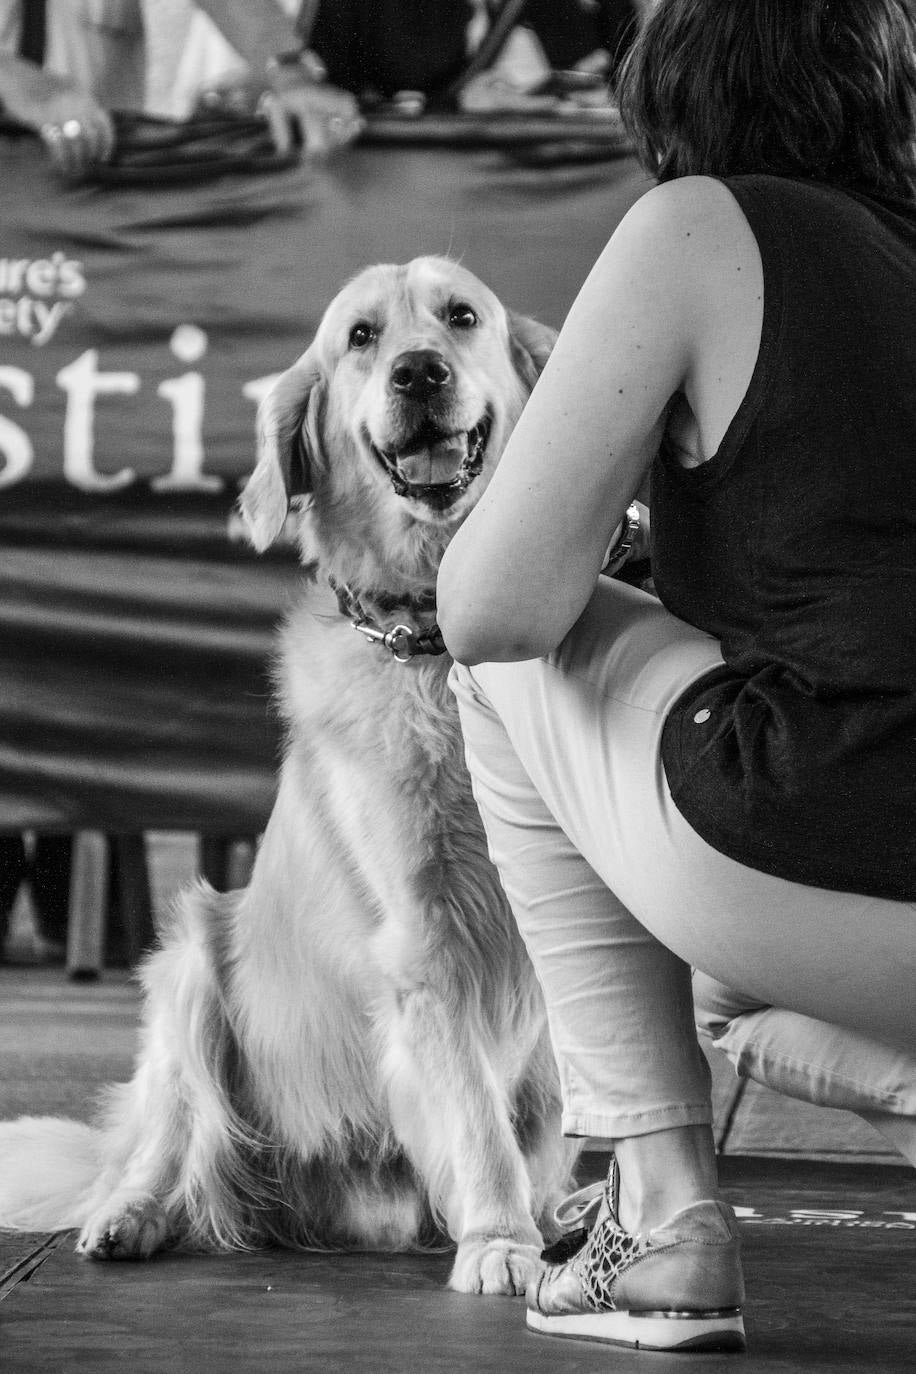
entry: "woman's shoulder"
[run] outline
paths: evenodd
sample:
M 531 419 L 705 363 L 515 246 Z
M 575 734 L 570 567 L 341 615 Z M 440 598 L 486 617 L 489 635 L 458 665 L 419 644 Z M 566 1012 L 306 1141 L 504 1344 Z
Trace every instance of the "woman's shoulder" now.
M 632 219 L 639 222 L 641 228 L 660 234 L 711 229 L 740 220 L 741 214 L 737 196 L 725 181 L 711 176 L 693 175 L 676 178 L 654 185 L 634 203 L 623 222 Z
M 643 194 L 622 220 L 615 235 L 620 245 L 640 243 L 657 257 L 676 249 L 678 258 L 683 260 L 684 256 L 713 258 L 728 246 L 746 246 L 749 230 L 747 218 L 737 197 L 722 180 L 706 176 L 687 176 L 658 184 Z
M 739 202 L 723 181 L 708 176 L 689 176 L 668 181 L 651 188 L 634 204 L 618 226 L 610 245 L 614 257 L 627 260 L 634 270 L 649 271 L 678 298 L 684 293 L 709 301 L 709 291 L 725 277 L 759 265 L 759 253 L 754 234 Z

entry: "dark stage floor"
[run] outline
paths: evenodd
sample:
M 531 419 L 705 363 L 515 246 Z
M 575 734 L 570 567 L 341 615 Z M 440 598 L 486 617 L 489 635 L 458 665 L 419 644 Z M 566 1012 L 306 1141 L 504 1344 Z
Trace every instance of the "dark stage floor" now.
M 916 1178 L 869 1128 L 848 1113 L 817 1110 L 738 1080 L 722 1055 L 711 1055 L 722 1174 L 730 1200 L 741 1209 L 748 1291 L 749 1354 L 681 1356 L 615 1350 L 528 1334 L 521 1300 L 469 1298 L 446 1291 L 449 1258 L 302 1255 L 285 1253 L 217 1258 L 164 1257 L 147 1264 L 106 1265 L 77 1260 L 72 1237 L 0 1233 L 0 1372 L 126 1370 L 127 1374 L 317 1371 L 322 1374 L 587 1374 L 593 1371 L 697 1371 L 846 1374 L 877 1370 L 916 1374 Z M 100 1085 L 128 1077 L 137 1036 L 137 995 L 125 972 L 109 971 L 96 984 L 70 984 L 61 969 L 0 967 L 0 1117 L 48 1113 L 89 1118 Z M 584 1177 L 598 1176 L 607 1162 L 596 1146 L 583 1160 Z M 179 875 L 173 852 L 166 865 L 169 888 Z
M 324 1374 L 485 1374 L 589 1374 L 593 1371 L 740 1371 L 744 1374 L 915 1370 L 916 1361 L 916 1209 L 911 1170 L 896 1167 L 732 1158 L 721 1163 L 730 1200 L 747 1212 L 741 1220 L 748 1291 L 749 1354 L 681 1356 L 619 1350 L 528 1334 L 521 1300 L 458 1296 L 445 1290 L 449 1259 L 276 1253 L 214 1258 L 163 1257 L 149 1263 L 111 1265 L 81 1261 L 72 1253 L 73 1236 L 3 1236 L 0 1257 L 0 1367 L 5 1371 L 184 1371 L 320 1371 Z M 592 1155 L 586 1159 L 587 1174 L 604 1167 L 603 1157 Z

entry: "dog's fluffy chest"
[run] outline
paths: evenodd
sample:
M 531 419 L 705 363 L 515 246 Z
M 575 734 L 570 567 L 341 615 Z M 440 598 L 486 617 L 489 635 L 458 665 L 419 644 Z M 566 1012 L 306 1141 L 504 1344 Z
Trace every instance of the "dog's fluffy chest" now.
M 320 620 L 306 610 L 290 619 L 286 632 L 281 685 L 290 734 L 285 783 L 294 792 L 302 824 L 331 838 L 341 867 L 354 876 L 368 899 L 366 911 L 400 911 L 397 925 L 436 922 L 446 906 L 468 930 L 477 928 L 490 940 L 500 928 L 504 940 L 511 923 L 495 870 L 488 861 L 485 839 L 470 788 L 456 706 L 447 682 L 449 661 L 443 657 L 398 664 L 383 648 L 365 642 L 342 618 Z
M 279 676 L 281 705 L 293 738 L 335 741 L 338 748 L 360 756 L 408 786 L 433 769 L 450 769 L 464 757 L 455 703 L 447 683 L 449 660 L 444 657 L 421 657 L 405 663 L 397 662 L 387 649 L 362 637 L 343 617 L 327 613 L 326 605 L 317 611 L 308 603 L 290 618 L 285 633 Z

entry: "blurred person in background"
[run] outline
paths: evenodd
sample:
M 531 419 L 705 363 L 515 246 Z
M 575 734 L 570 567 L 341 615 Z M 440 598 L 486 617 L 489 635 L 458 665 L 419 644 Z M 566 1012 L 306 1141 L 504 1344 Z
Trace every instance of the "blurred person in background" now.
M 297 46 L 290 9 L 273 0 L 95 0 L 0 0 L 0 103 L 6 116 L 40 134 L 56 166 L 69 175 L 80 175 L 91 163 L 108 160 L 115 149 L 111 110 L 139 111 L 181 120 L 191 113 L 195 88 L 214 76 L 214 68 L 247 72 L 271 98 L 267 108 L 278 147 L 285 152 L 293 129 L 309 153 L 321 154 L 352 141 L 362 126 L 352 95 L 316 80 L 305 63 L 281 60 Z
M 641 0 L 465 0 L 307 0 L 301 5 L 297 27 L 332 83 L 354 92 L 369 104 L 407 92 L 439 105 L 445 104 L 490 32 L 508 18 L 507 36 L 494 61 L 500 78 L 491 107 L 498 108 L 512 85 L 538 84 L 553 69 L 584 67 L 611 77 L 632 38 Z M 472 101 L 472 108 L 487 108 L 484 96 Z
M 195 112 L 200 90 L 245 82 L 264 102 L 279 151 L 286 151 L 295 136 L 310 155 L 324 155 L 354 140 L 363 128 L 358 101 L 386 99 L 405 91 L 435 98 L 448 94 L 508 4 L 492 0 L 205 0 L 0 0 L 0 108 L 15 121 L 40 133 L 56 166 L 75 177 L 94 163 L 109 160 L 114 150 L 113 110 L 136 111 L 181 120 Z M 555 68 L 585 68 L 612 79 L 646 0 L 508 0 L 515 26 L 503 66 L 532 73 L 535 82 Z

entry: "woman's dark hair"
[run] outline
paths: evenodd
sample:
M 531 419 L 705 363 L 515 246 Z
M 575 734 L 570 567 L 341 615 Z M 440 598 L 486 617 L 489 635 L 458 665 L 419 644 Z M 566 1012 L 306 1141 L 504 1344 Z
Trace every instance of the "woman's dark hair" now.
M 831 183 L 888 196 L 916 197 L 916 0 L 660 0 L 626 59 L 617 86 L 621 112 L 646 171 L 663 181 L 686 175 L 723 176 L 764 173 Z

